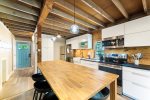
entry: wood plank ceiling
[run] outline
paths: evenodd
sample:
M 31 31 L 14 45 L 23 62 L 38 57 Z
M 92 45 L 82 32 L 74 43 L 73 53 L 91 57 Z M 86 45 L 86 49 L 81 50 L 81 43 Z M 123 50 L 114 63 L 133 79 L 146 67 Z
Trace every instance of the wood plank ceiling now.
M 96 29 L 100 29 L 126 21 L 142 16 L 145 16 L 149 14 L 150 4 L 150 0 L 75 0 L 76 8 L 75 14 L 76 18 L 76 22 L 80 27 L 80 34 L 90 33 L 91 31 Z M 0 20 L 2 20 L 14 35 L 21 37 L 31 37 L 33 32 L 34 32 L 38 23 L 40 14 L 42 10 L 43 5 L 45 0 L 0 0 Z M 41 29 L 42 29 L 42 33 L 47 34 L 55 35 L 59 34 L 66 38 L 69 38 L 77 35 L 72 34 L 69 30 L 70 26 L 74 23 L 74 0 L 52 0 L 54 1 L 52 9 L 52 11 L 50 11 L 48 16 L 44 22 Z

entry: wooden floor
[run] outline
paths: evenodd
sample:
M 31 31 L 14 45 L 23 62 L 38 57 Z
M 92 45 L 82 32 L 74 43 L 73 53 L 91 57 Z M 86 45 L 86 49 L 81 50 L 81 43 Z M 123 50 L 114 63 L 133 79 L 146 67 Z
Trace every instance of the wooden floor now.
M 5 83 L 3 88 L 0 92 L 0 100 L 32 100 L 34 88 L 33 90 L 33 83 L 34 83 L 31 78 L 30 76 L 32 75 L 33 71 L 33 69 L 31 68 L 28 69 L 20 70 L 15 71 L 15 72 L 12 76 L 7 83 Z M 126 97 L 118 95 L 117 98 L 117 100 L 131 100 Z M 109 100 L 109 98 L 107 99 Z
M 27 91 L 33 89 L 33 83 L 34 83 L 31 78 L 31 74 L 32 75 L 34 71 L 33 68 L 28 68 L 26 69 L 20 70 L 16 70 L 12 76 L 10 78 L 3 86 L 2 90 L 0 90 L 0 100 L 4 100 L 2 99 L 6 100 L 4 99 L 11 100 L 9 99 L 8 98 L 18 95 Z

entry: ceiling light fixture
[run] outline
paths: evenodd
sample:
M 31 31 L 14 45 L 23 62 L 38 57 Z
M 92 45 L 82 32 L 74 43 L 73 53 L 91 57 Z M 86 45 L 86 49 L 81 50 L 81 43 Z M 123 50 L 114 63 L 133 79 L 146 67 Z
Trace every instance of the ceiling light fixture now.
M 62 36 L 58 34 L 56 37 L 59 38 L 63 37 Z
M 54 35 L 51 39 L 53 40 L 51 41 L 55 41 L 57 39 Z
M 75 23 L 75 0 L 74 1 L 74 24 L 72 26 L 71 24 L 70 31 L 70 32 L 74 34 L 78 34 L 79 32 L 79 26 L 76 24 Z

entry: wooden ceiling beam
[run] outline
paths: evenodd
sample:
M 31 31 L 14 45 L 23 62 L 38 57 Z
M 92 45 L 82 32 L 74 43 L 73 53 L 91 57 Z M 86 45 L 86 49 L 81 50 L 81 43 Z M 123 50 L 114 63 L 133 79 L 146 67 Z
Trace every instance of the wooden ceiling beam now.
M 23 28 L 10 26 L 8 26 L 7 25 L 8 29 L 12 30 L 10 29 L 15 30 L 29 31 L 32 32 L 35 30 L 31 29 Z
M 26 29 L 29 30 L 27 29 L 31 30 L 34 30 L 36 28 L 32 27 L 28 28 L 30 27 L 26 28 L 28 27 L 24 27 L 16 25 L 4 24 L 9 27 L 16 28 Z
M 54 21 L 58 23 L 63 24 L 66 26 L 71 27 L 71 26 L 73 23 L 74 22 L 69 22 L 61 19 L 57 17 L 52 16 L 52 15 L 53 14 L 49 15 L 46 21 L 50 21 L 48 22 L 53 21 Z M 89 31 L 89 29 L 84 27 L 80 25 L 79 26 L 80 29 L 85 31 Z
M 21 32 L 12 31 L 13 34 L 17 36 L 26 36 L 31 37 L 33 35 L 31 33 L 27 33 Z
M 53 4 L 53 0 L 45 0 L 45 2 L 42 10 L 37 24 L 38 25 L 42 26 L 42 25 L 46 19 L 49 13 L 50 12 L 51 12 Z
M 127 20 L 129 17 L 127 12 L 119 0 L 112 0 L 112 1 L 122 14 Z
M 17 0 L 20 2 L 28 5 L 36 8 L 40 9 L 42 5 L 41 4 L 41 3 L 36 0 Z
M 37 42 L 38 56 L 38 62 L 41 62 L 43 60 L 41 58 L 42 54 L 41 56 L 42 50 L 41 52 L 42 44 L 41 39 L 42 41 L 41 37 L 43 36 L 41 36 L 42 32 L 42 26 L 47 17 L 49 13 L 50 12 L 51 12 L 53 4 L 53 0 L 44 0 L 43 7 L 41 11 L 41 13 L 38 20 L 36 29 L 34 30 L 37 30 Z
M 7 24 L 14 25 L 22 26 L 25 27 L 23 26 L 28 27 L 37 27 L 34 25 L 32 25 L 24 23 L 11 20 L 6 19 L 2 19 L 3 22 Z
M 53 9 L 50 13 L 54 14 L 58 16 L 62 17 L 71 21 L 74 22 L 74 17 L 59 10 L 55 9 Z M 75 18 L 75 22 L 79 24 L 92 29 L 96 29 L 96 27 L 95 26 L 83 21 L 79 19 Z
M 9 30 L 12 32 L 30 32 L 32 31 L 27 31 L 15 29 L 10 28 Z
M 53 22 L 49 23 L 48 22 L 44 22 L 44 26 L 45 25 L 49 27 L 56 27 L 62 29 L 69 30 L 70 28 L 70 26 L 66 26 L 62 24 Z M 82 33 L 86 31 L 80 30 L 81 34 Z
M 143 8 L 145 13 L 147 14 L 148 12 L 147 4 L 147 0 L 142 0 Z
M 104 23 L 103 23 L 99 20 L 92 16 L 86 13 L 80 9 L 79 8 L 75 8 L 75 13 L 80 16 L 98 25 L 104 27 L 105 26 Z M 60 6 L 72 12 L 73 14 L 74 12 L 74 6 L 64 0 L 55 0 L 55 3 Z
M 42 30 L 42 32 L 47 33 L 51 33 L 49 34 L 53 35 L 57 36 L 55 35 L 60 34 L 62 36 L 67 36 L 69 34 L 66 35 L 65 33 L 61 32 L 56 32 L 52 30 Z
M 57 27 L 49 25 L 45 25 L 44 23 L 43 28 L 46 28 L 51 29 L 64 32 L 69 33 L 70 33 L 69 30 Z
M 10 8 L 16 10 L 29 14 L 36 16 L 40 15 L 39 14 L 37 11 L 26 6 L 21 5 L 16 2 L 14 2 L 7 0 L 0 0 L 0 5 Z M 31 1 L 33 0 L 29 0 Z
M 15 10 L 13 10 L 13 9 L 2 6 L 0 6 L 0 12 L 5 14 L 9 14 L 10 15 L 15 16 L 29 20 L 36 21 L 37 21 L 37 17 L 33 16 L 34 15 L 26 14 L 26 13 Z
M 102 8 L 97 5 L 91 0 L 81 0 L 81 1 L 95 11 L 104 17 L 111 22 L 115 22 L 114 18 L 113 18 L 102 9 Z
M 30 28 L 34 29 L 35 27 L 36 26 L 32 26 L 20 24 L 7 22 L 4 21 L 4 23 L 8 26 L 20 27 L 25 28 Z
M 4 19 L 14 21 L 18 22 L 32 25 L 36 25 L 36 22 L 34 21 L 27 20 L 23 18 L 13 16 L 6 14 L 0 13 L 0 17 L 2 21 L 3 19 L 6 20 Z

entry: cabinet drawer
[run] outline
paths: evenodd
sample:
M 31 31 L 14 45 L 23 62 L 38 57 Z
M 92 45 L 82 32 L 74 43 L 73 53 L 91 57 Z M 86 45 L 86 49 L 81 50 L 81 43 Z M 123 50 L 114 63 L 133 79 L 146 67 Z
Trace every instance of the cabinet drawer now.
M 150 100 L 150 94 L 149 96 L 150 90 L 149 88 L 145 88 L 145 87 L 136 83 L 124 80 L 123 81 L 123 94 L 138 100 Z
M 123 80 L 127 80 L 132 82 L 137 83 L 144 86 L 148 88 L 150 88 L 150 72 L 146 70 L 137 69 L 133 68 L 129 68 L 123 67 Z

